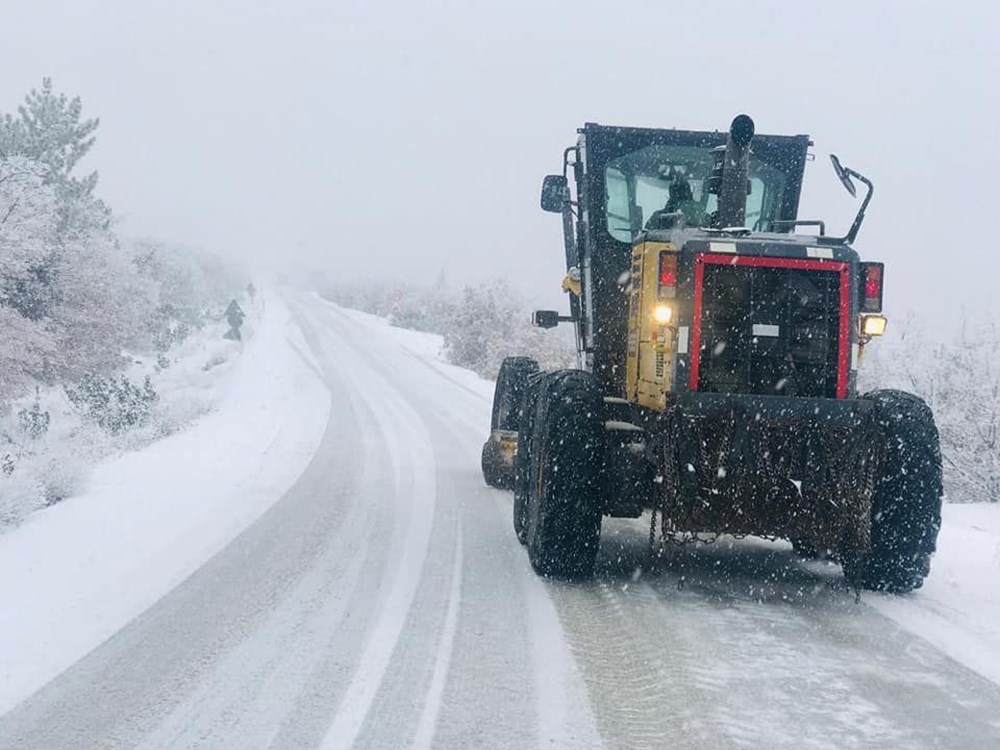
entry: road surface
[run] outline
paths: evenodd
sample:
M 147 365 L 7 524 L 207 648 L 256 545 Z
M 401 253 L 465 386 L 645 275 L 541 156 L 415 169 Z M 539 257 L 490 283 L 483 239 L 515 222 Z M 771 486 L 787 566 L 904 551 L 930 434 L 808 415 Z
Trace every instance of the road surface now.
M 786 545 L 749 540 L 717 544 L 652 560 L 643 521 L 607 521 L 595 581 L 575 585 L 539 580 L 510 529 L 510 495 L 484 487 L 477 466 L 491 406 L 485 394 L 370 325 L 311 296 L 291 299 L 319 372 L 333 393 L 329 427 L 315 458 L 293 488 L 262 517 L 177 588 L 107 641 L 0 719 L 0 748 L 512 748 L 1000 747 L 1000 687 L 953 661 L 845 591 L 837 568 L 798 562 Z

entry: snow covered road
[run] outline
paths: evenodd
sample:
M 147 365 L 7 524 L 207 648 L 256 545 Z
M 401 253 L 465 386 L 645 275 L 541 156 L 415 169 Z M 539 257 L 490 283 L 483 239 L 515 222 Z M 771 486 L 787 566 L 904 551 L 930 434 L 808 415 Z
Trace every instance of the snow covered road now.
M 510 527 L 510 495 L 484 488 L 477 463 L 489 416 L 489 386 L 438 361 L 423 339 L 302 295 L 289 301 L 330 395 L 328 426 L 313 459 L 292 488 L 264 514 L 175 589 L 0 719 L 0 748 L 459 748 L 1000 747 L 1000 687 L 906 628 L 910 604 L 868 595 L 857 605 L 834 567 L 797 561 L 787 546 L 750 540 L 690 550 L 651 565 L 643 521 L 606 521 L 597 579 L 581 586 L 542 581 L 535 576 Z

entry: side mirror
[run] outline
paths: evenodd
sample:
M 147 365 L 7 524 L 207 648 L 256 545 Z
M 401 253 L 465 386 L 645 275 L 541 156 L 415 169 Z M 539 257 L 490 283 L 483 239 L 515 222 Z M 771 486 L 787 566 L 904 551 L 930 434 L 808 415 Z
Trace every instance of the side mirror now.
M 549 175 L 544 178 L 542 187 L 540 204 L 543 211 L 550 212 L 561 213 L 564 202 L 568 200 L 568 183 L 567 178 L 561 175 Z
M 835 155 L 831 154 L 831 161 L 838 177 L 852 197 L 856 197 L 856 190 L 853 179 L 857 180 L 866 186 L 867 192 L 856 217 L 848 233 L 841 241 L 850 244 L 854 242 L 865 216 L 865 212 L 872 197 L 874 188 L 870 180 L 855 170 L 843 166 Z
M 560 317 L 557 311 L 549 310 L 538 310 L 533 312 L 532 317 L 532 322 L 533 326 L 545 329 L 550 329 L 556 327 L 560 321 Z
M 852 197 L 856 197 L 856 188 L 847 171 L 842 165 L 836 155 L 832 154 L 830 156 L 833 167 L 837 176 Z

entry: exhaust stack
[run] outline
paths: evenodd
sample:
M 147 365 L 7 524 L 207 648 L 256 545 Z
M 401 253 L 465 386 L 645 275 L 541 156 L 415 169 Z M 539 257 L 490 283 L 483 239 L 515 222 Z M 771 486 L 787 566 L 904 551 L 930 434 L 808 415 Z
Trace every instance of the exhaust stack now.
M 740 114 L 732 121 L 726 146 L 718 148 L 717 159 L 721 156 L 721 164 L 717 161 L 713 179 L 715 189 L 710 191 L 718 194 L 718 207 L 714 223 L 717 228 L 744 227 L 746 219 L 746 201 L 747 197 L 750 147 L 754 133 L 754 122 L 748 115 Z

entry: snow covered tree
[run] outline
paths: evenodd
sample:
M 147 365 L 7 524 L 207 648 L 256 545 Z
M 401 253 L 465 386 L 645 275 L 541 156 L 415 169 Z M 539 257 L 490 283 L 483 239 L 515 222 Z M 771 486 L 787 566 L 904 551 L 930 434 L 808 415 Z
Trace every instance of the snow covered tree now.
M 57 345 L 57 354 L 50 358 L 48 374 L 52 380 L 75 380 L 87 373 L 108 373 L 122 365 L 123 350 L 140 348 L 146 339 L 146 327 L 155 307 L 155 289 L 148 281 L 141 278 L 135 265 L 113 236 L 102 233 L 95 233 L 65 242 L 56 268 L 59 290 L 59 302 L 52 308 L 49 320 Z
M 443 335 L 446 355 L 451 362 L 473 370 L 485 377 L 495 377 L 505 356 L 521 355 L 533 357 L 546 369 L 557 369 L 577 366 L 572 331 L 566 326 L 553 331 L 541 331 L 530 324 L 530 307 L 506 279 L 500 278 L 475 285 L 467 285 L 458 296 L 449 289 L 442 274 L 432 286 L 394 285 L 373 281 L 327 284 L 323 292 L 326 297 L 344 306 L 385 317 L 394 325 Z
M 205 253 L 149 239 L 130 239 L 124 243 L 141 278 L 155 287 L 155 308 L 146 320 L 146 329 L 153 347 L 159 351 L 164 351 L 185 338 L 192 331 L 203 325 L 207 314 L 217 318 L 221 312 L 220 308 L 240 290 L 246 278 L 235 265 Z
M 42 320 L 53 303 L 53 289 L 50 278 L 57 239 L 58 218 L 55 197 L 51 188 L 43 184 L 43 166 L 24 157 L 0 158 L 0 403 L 20 393 L 35 379 L 42 376 L 46 359 L 53 351 L 54 341 Z
M 43 166 L 24 157 L 13 157 L 8 159 L 0 159 L 0 285 L 0 304 L 10 307 L 33 321 L 42 318 L 52 298 L 52 265 L 56 251 L 58 218 L 54 191 L 43 183 Z
M 97 367 L 103 370 L 112 365 L 135 327 L 129 320 L 136 311 L 126 303 L 134 291 L 135 271 L 122 262 L 115 237 L 109 232 L 110 210 L 92 194 L 98 180 L 95 172 L 78 179 L 72 171 L 93 145 L 98 120 L 82 118 L 82 101 L 55 93 L 50 79 L 44 79 L 41 89 L 31 90 L 17 114 L 0 117 L 0 304 L 4 309 L 9 335 L 23 338 L 23 346 L 13 346 L 9 357 L 26 356 L 24 363 L 8 362 L 8 383 L 17 390 L 10 366 L 32 372 L 32 377 L 50 379 Z M 15 313 L 39 326 L 12 319 Z
M 99 177 L 95 171 L 78 178 L 72 171 L 94 145 L 99 119 L 82 119 L 82 102 L 80 97 L 71 98 L 55 92 L 51 78 L 44 78 L 40 89 L 32 89 L 19 109 L 16 116 L 9 114 L 0 119 L 0 158 L 19 156 L 28 158 L 43 166 L 45 182 L 53 186 L 59 198 L 63 229 L 78 228 L 82 221 L 97 222 L 96 226 L 106 228 L 110 221 L 110 210 L 93 195 Z
M 83 118 L 81 100 L 56 93 L 47 78 L 40 89 L 32 90 L 16 114 L 0 117 L 0 323 L 3 327 L 0 357 L 0 402 L 18 394 L 33 381 L 75 379 L 86 373 L 107 373 L 120 364 L 123 349 L 136 342 L 151 315 L 155 300 L 153 283 L 141 277 L 137 267 L 110 229 L 110 209 L 94 195 L 96 172 L 77 178 L 73 170 L 92 147 L 98 120 Z
M 495 377 L 504 358 L 510 356 L 528 356 L 534 358 L 546 369 L 558 369 L 576 366 L 575 348 L 567 329 L 544 331 L 531 326 L 529 307 L 521 296 L 505 279 L 497 279 L 475 286 L 467 286 L 444 332 L 446 353 L 450 361 L 473 370 L 485 377 Z
M 933 410 L 940 435 L 946 494 L 951 502 L 1000 501 L 1000 331 L 993 320 L 972 324 L 963 319 L 957 335 L 945 341 L 934 341 L 912 315 L 901 320 L 897 330 L 884 340 L 873 345 L 862 366 L 862 390 L 877 388 L 898 388 L 911 391 L 924 398 Z
M 450 361 L 480 373 L 490 374 L 494 359 L 493 352 L 498 342 L 512 339 L 513 321 L 517 309 L 510 303 L 511 296 L 507 288 L 489 284 L 482 284 L 477 286 L 466 286 L 449 327 L 444 333 L 446 351 Z

